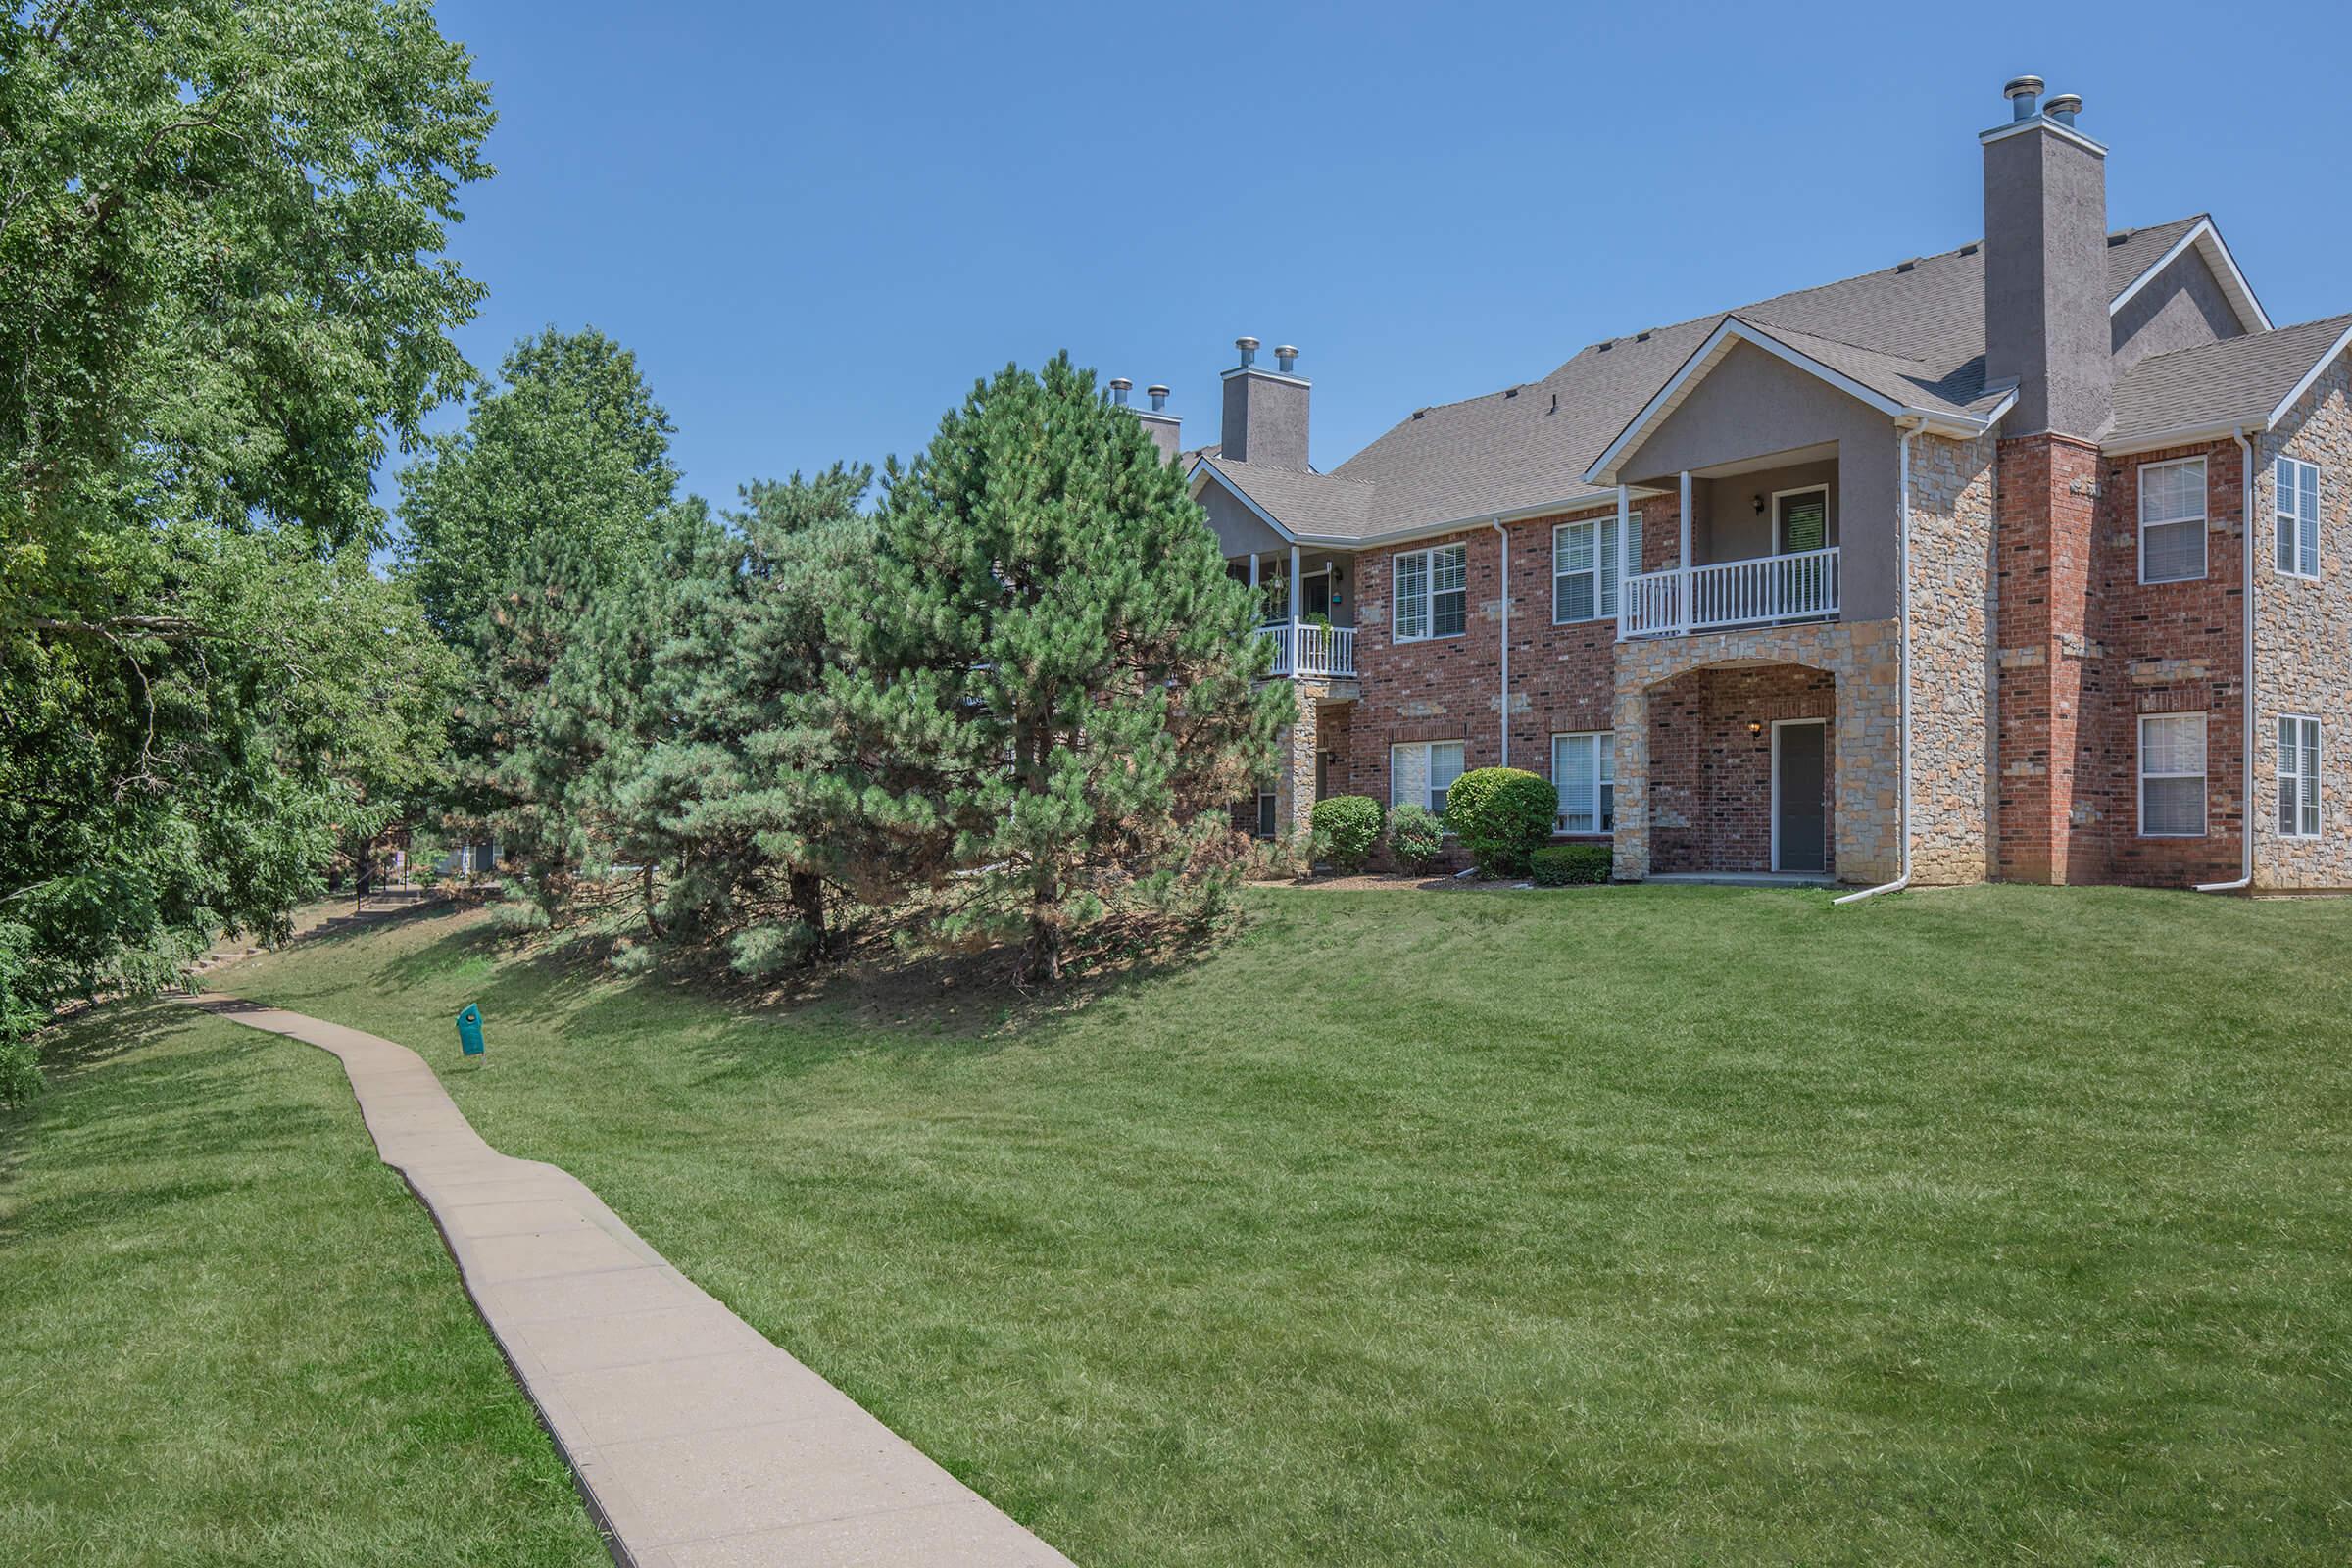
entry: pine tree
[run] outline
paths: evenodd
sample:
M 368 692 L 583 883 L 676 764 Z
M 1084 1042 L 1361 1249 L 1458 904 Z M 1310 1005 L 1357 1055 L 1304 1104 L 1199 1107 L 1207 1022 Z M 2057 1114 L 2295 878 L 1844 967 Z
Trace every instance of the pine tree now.
M 647 908 L 654 934 L 682 942 L 725 942 L 738 968 L 754 975 L 788 960 L 813 961 L 832 951 L 827 882 L 858 878 L 870 848 L 833 776 L 843 756 L 825 674 L 848 657 L 834 633 L 844 592 L 870 556 L 873 523 L 858 507 L 872 482 L 872 469 L 838 465 L 815 477 L 755 483 L 744 489 L 745 510 L 681 527 L 636 580 L 602 597 L 554 680 L 554 694 L 602 755 L 585 778 L 582 813 L 608 826 L 616 855 L 664 867 L 666 888 Z
M 1288 688 L 1261 680 L 1269 667 L 1249 590 L 1229 577 L 1203 514 L 1137 421 L 1097 394 L 1094 376 L 1060 355 L 1036 375 L 1009 366 L 946 416 L 923 458 L 893 480 L 849 629 L 859 662 L 832 682 L 858 748 L 852 760 L 863 816 L 933 871 L 959 870 L 933 922 L 941 940 L 1017 936 L 1024 979 L 1055 981 L 1072 933 L 1115 906 L 1145 905 L 1209 868 L 1229 827 L 1225 809 L 1272 766 L 1277 730 L 1293 715 Z

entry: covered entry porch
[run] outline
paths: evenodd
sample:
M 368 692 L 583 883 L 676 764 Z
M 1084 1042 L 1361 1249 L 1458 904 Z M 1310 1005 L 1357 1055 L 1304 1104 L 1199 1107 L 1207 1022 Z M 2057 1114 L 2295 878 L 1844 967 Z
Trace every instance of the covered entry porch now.
M 1755 629 L 1618 645 L 1614 745 L 1618 813 L 1614 873 L 1621 879 L 1667 877 L 1795 878 L 1868 884 L 1891 878 L 1899 862 L 1898 674 L 1890 622 L 1864 622 Z

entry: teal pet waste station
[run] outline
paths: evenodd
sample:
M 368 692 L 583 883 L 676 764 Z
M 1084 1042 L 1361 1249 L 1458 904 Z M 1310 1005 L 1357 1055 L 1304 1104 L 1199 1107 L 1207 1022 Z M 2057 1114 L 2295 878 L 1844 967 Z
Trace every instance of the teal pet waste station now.
M 476 1056 L 484 1054 L 485 1048 L 480 1011 L 477 1004 L 469 1004 L 456 1018 L 464 1055 Z

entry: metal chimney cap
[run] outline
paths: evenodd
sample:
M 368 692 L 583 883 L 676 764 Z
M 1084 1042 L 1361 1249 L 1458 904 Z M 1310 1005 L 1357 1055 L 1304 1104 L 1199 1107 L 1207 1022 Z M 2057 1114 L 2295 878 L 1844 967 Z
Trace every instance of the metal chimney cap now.
M 1278 357 L 1297 358 L 1300 351 L 1295 346 L 1289 345 L 1277 346 L 1274 352 Z
M 2063 124 L 2072 126 L 2082 107 L 2082 101 L 2079 95 L 2066 94 L 2050 97 L 2043 106 L 2043 112 Z
M 1122 376 L 1111 378 L 1107 384 L 1112 390 L 1123 391 L 1132 389 L 1133 383 L 1131 379 Z
M 1154 384 L 1147 387 L 1147 394 L 1156 399 L 1163 399 L 1169 394 L 1170 389 L 1167 385 Z
M 1245 335 L 1237 338 L 1234 343 L 1237 348 L 1246 352 L 1253 351 L 1260 346 L 1258 338 Z
M 2043 78 L 2028 74 L 2012 78 L 2003 88 L 2004 95 L 2012 101 L 2014 118 L 2021 121 L 2030 118 L 2036 112 L 2035 102 L 2045 85 Z

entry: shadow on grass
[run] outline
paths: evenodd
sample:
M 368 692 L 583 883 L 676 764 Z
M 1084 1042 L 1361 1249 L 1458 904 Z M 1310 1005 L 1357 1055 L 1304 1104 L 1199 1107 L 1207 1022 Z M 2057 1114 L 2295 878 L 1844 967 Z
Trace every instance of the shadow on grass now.
M 524 934 L 476 918 L 385 961 L 375 972 L 384 984 L 418 991 L 449 985 L 458 971 L 478 967 L 479 979 L 463 988 L 463 1001 L 480 1005 L 485 1016 L 556 1025 L 568 1037 L 641 1036 L 751 1076 L 808 1071 L 851 1054 L 985 1055 L 1025 1041 L 1049 1040 L 1080 1011 L 1163 977 L 1185 971 L 1213 956 L 1221 943 L 1178 945 L 1121 934 L 1100 943 L 1083 957 L 1081 970 L 1049 991 L 1020 985 L 1007 948 L 944 953 L 901 950 L 887 928 L 868 928 L 833 962 L 778 978 L 752 981 L 733 971 L 716 952 L 679 948 L 663 952 L 654 972 L 631 977 L 614 972 L 612 957 L 629 940 L 611 928 Z

